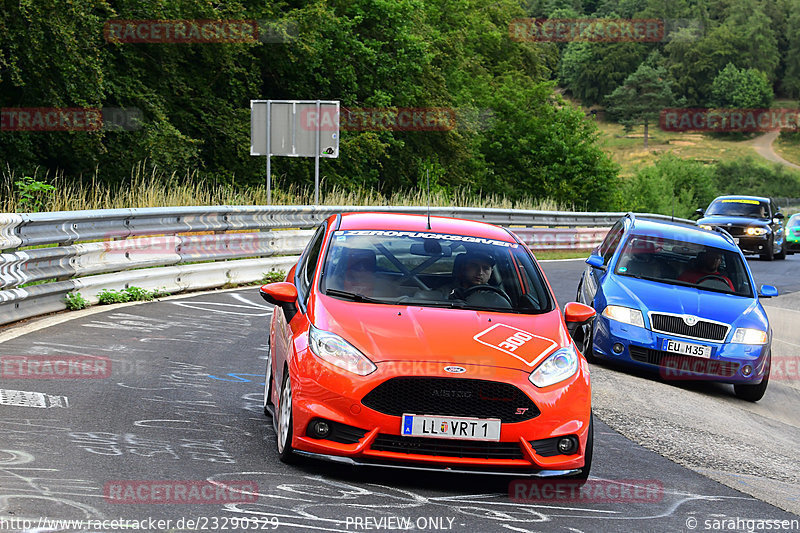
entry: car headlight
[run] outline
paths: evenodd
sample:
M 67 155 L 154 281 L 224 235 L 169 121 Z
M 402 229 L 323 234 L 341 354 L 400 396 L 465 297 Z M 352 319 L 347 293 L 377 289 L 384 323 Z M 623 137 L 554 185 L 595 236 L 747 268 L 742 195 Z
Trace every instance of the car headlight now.
M 553 353 L 530 374 L 529 379 L 535 386 L 542 388 L 562 381 L 574 375 L 578 371 L 579 358 L 573 344 L 560 349 Z
M 758 329 L 744 328 L 737 328 L 735 331 L 731 342 L 734 343 L 759 345 L 767 343 L 767 332 Z
M 365 376 L 375 371 L 377 367 L 367 357 L 345 340 L 336 334 L 318 329 L 311 325 L 309 331 L 309 347 L 316 356 L 333 365 L 358 375 Z
M 760 236 L 764 235 L 769 232 L 766 228 L 762 227 L 748 227 L 745 231 L 746 234 L 752 236 Z
M 640 327 L 644 327 L 643 316 L 641 310 L 615 305 L 609 305 L 603 310 L 602 315 L 607 318 Z
M 699 227 L 703 229 L 709 230 L 713 230 L 713 227 L 710 225 L 704 224 L 700 224 Z

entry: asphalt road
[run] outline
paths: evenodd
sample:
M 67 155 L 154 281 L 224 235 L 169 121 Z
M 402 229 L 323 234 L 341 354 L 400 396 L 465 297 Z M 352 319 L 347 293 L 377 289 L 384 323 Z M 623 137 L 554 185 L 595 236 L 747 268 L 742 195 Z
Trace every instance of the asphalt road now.
M 69 320 L 38 330 L 5 329 L 0 334 L 0 355 L 67 357 L 95 356 L 110 364 L 91 378 L 55 379 L 0 378 L 0 459 L 0 531 L 114 531 L 120 524 L 95 520 L 141 520 L 139 531 L 199 530 L 360 531 L 392 530 L 485 532 L 584 531 L 744 531 L 758 526 L 745 520 L 796 520 L 798 516 L 713 480 L 633 441 L 597 420 L 592 482 L 596 492 L 582 498 L 515 501 L 508 497 L 513 478 L 408 472 L 381 469 L 357 470 L 310 462 L 293 468 L 278 461 L 271 421 L 262 412 L 266 325 L 271 309 L 260 300 L 255 287 L 63 315 Z M 544 267 L 562 305 L 573 297 L 581 262 L 546 263 Z M 783 262 L 753 263 L 757 278 L 782 286 L 769 272 L 796 269 L 800 256 Z M 45 521 L 59 519 L 92 520 L 77 527 Z M 708 468 L 715 468 L 715 449 L 706 453 Z M 642 379 L 619 372 L 621 380 Z M 170 480 L 171 493 L 167 495 L 164 480 Z

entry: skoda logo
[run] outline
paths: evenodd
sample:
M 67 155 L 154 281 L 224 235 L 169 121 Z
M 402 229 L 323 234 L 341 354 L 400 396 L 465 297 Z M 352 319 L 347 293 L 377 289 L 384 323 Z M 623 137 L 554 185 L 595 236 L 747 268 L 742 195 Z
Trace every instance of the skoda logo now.
M 458 366 L 448 366 L 443 369 L 447 372 L 450 373 L 458 374 L 466 372 L 466 369 L 462 367 Z
M 683 315 L 682 319 L 687 326 L 693 326 L 697 323 L 698 319 L 696 316 L 690 315 Z

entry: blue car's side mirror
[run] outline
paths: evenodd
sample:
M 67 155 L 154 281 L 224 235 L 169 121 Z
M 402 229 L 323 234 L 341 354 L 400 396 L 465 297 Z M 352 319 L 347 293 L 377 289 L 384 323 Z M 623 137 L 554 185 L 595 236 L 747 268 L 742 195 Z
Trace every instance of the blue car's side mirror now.
M 604 261 L 602 257 L 598 255 L 591 255 L 587 258 L 586 263 L 593 267 L 598 268 L 604 271 L 606 270 L 606 265 L 605 267 Z
M 762 285 L 759 292 L 760 297 L 769 298 L 778 296 L 778 290 L 776 287 L 769 285 Z

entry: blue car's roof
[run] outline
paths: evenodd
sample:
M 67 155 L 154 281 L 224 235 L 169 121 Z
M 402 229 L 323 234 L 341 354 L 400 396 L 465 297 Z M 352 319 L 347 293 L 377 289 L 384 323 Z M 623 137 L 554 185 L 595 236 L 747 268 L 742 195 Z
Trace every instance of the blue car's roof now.
M 628 228 L 628 233 L 639 235 L 652 236 L 658 236 L 666 238 L 683 240 L 695 244 L 720 248 L 733 251 L 737 250 L 737 246 L 734 242 L 730 241 L 718 231 L 702 229 L 698 226 L 693 226 L 685 223 L 664 221 L 657 221 L 644 218 L 636 217 L 632 228 Z

